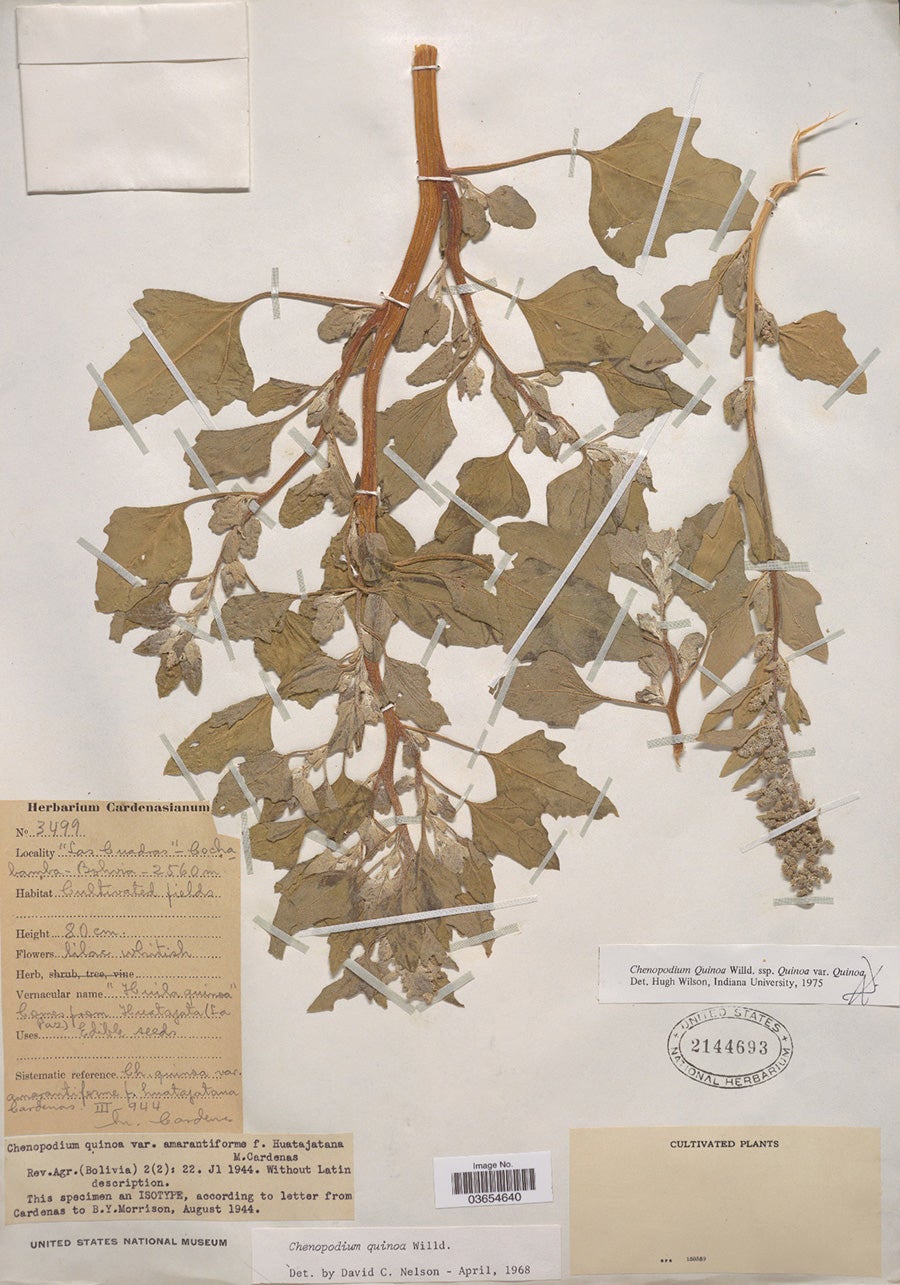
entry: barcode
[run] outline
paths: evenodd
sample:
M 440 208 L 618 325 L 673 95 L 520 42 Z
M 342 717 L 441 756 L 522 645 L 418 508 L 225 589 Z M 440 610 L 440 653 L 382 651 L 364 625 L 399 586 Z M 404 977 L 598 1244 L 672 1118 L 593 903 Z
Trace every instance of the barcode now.
M 453 1195 L 466 1195 L 518 1191 L 534 1191 L 536 1187 L 536 1172 L 534 1168 L 505 1168 L 451 1173 L 451 1189 Z

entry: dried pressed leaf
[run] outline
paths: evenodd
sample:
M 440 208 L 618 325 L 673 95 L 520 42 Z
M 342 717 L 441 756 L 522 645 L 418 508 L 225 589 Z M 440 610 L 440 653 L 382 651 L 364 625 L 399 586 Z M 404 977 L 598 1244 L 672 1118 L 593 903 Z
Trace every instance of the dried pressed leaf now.
M 421 475 L 426 476 L 439 460 L 457 435 L 448 408 L 446 387 L 440 387 L 420 394 L 411 399 L 398 401 L 377 416 L 378 445 L 380 451 L 391 441 L 397 454 Z M 380 454 L 379 465 L 385 502 L 394 507 L 416 491 L 416 483 L 387 458 Z
M 601 704 L 601 699 L 583 681 L 569 660 L 555 652 L 543 652 L 534 663 L 517 667 L 503 704 L 523 718 L 545 722 L 550 727 L 574 727 L 580 716 Z
M 527 229 L 535 225 L 536 215 L 529 202 L 510 186 L 502 185 L 487 195 L 487 204 L 489 216 L 494 223 L 521 229 Z
M 252 639 L 268 642 L 272 640 L 273 633 L 282 628 L 291 605 L 296 600 L 296 594 L 265 592 L 254 592 L 233 597 L 221 608 L 226 634 L 233 641 Z M 212 628 L 215 636 L 219 636 L 218 626 L 214 624 Z
M 182 292 L 150 289 L 134 305 L 197 397 L 213 415 L 235 400 L 247 401 L 253 391 L 253 377 L 240 337 L 240 322 L 247 303 L 220 303 Z M 153 414 L 163 415 L 186 400 L 185 394 L 144 334 L 133 340 L 128 350 L 104 376 L 106 383 L 133 423 Z M 92 403 L 89 422 L 91 429 L 102 429 L 119 424 L 119 417 L 98 388 Z
M 552 843 L 543 823 L 524 821 L 516 800 L 498 798 L 486 803 L 468 803 L 472 821 L 473 846 L 487 857 L 499 855 L 507 856 L 527 869 L 534 869 L 541 863 Z M 554 854 L 545 869 L 559 870 L 559 857 Z
M 403 661 L 387 656 L 384 663 L 383 685 L 389 699 L 394 702 L 398 716 L 404 720 L 412 720 L 425 732 L 435 732 L 448 723 L 449 719 L 442 705 L 431 699 L 429 674 L 421 665 Z
M 285 699 L 294 700 L 306 708 L 312 708 L 317 701 L 328 695 L 337 691 L 343 671 L 340 661 L 318 649 L 306 654 L 299 662 L 297 666 L 288 672 L 279 685 L 279 694 Z
M 96 582 L 96 610 L 102 613 L 121 612 L 128 614 L 161 586 L 166 586 L 189 573 L 192 559 L 191 539 L 186 522 L 183 504 L 143 508 L 125 507 L 114 510 L 104 530 L 108 537 L 104 551 L 128 570 L 147 582 L 147 587 L 133 586 L 105 564 L 98 562 Z
M 339 341 L 350 337 L 358 331 L 373 314 L 373 309 L 366 307 L 355 307 L 339 304 L 330 308 L 321 321 L 317 329 L 318 338 L 327 343 Z
M 741 503 L 747 525 L 751 552 L 755 560 L 761 562 L 771 560 L 775 555 L 771 534 L 771 520 L 761 458 L 755 444 L 751 443 L 742 459 L 736 467 L 730 482 L 730 490 L 736 494 Z
M 261 753 L 272 748 L 271 727 L 272 700 L 267 694 L 239 702 L 213 714 L 185 738 L 178 747 L 178 753 L 189 771 L 196 773 L 222 770 L 233 758 Z M 180 769 L 171 757 L 164 768 L 164 774 L 178 776 Z
M 420 291 L 413 299 L 407 311 L 402 325 L 394 341 L 395 349 L 400 352 L 415 352 L 427 342 L 433 346 L 438 344 L 446 335 L 450 321 L 450 311 L 440 298 L 433 298 L 424 291 Z
M 250 480 L 266 473 L 270 467 L 272 445 L 281 428 L 280 422 L 213 431 L 201 430 L 194 445 L 194 450 L 215 482 L 219 483 L 226 479 L 243 478 Z M 185 458 L 190 466 L 190 485 L 196 489 L 206 489 L 206 483 L 186 453 Z
M 781 327 L 778 338 L 781 356 L 787 370 L 798 379 L 813 379 L 832 386 L 839 386 L 859 364 L 844 342 L 845 328 L 832 311 L 821 311 L 806 316 L 795 322 Z M 868 388 L 864 371 L 850 385 L 847 391 L 856 394 L 864 394 Z
M 613 408 L 618 415 L 634 412 L 653 411 L 653 417 L 661 413 L 684 407 L 691 398 L 691 394 L 672 381 L 663 371 L 644 372 L 639 371 L 625 360 L 617 362 L 601 362 L 590 368 L 600 381 Z M 701 401 L 694 407 L 693 414 L 707 414 L 710 408 L 708 403 Z
M 422 386 L 447 379 L 452 372 L 455 362 L 455 353 L 453 344 L 445 341 L 426 357 L 424 361 L 407 376 L 407 383 L 414 386 Z
M 257 416 L 298 405 L 314 390 L 310 386 L 274 378 L 270 378 L 266 383 L 254 389 L 247 401 L 248 410 L 252 415 Z
M 652 222 L 682 121 L 669 107 L 644 117 L 630 132 L 602 151 L 587 154 L 591 169 L 592 185 L 589 215 L 592 230 L 605 251 L 618 263 L 632 267 L 641 253 Z M 739 186 L 741 175 L 739 167 L 701 155 L 693 146 L 693 138 L 701 120 L 691 118 L 671 188 L 649 253 L 664 257 L 666 238 L 675 233 L 717 228 Z M 732 221 L 733 229 L 748 228 L 757 203 L 749 193 L 743 199 Z
M 344 469 L 331 462 L 328 467 L 306 478 L 286 491 L 279 513 L 279 523 L 286 528 L 295 528 L 323 511 L 326 501 L 330 501 L 335 512 L 342 517 L 349 513 L 353 496 L 353 488 Z M 329 459 L 333 453 L 329 449 Z
M 491 519 L 506 515 L 525 517 L 531 502 L 526 484 L 505 453 L 489 457 L 476 457 L 463 464 L 458 473 L 458 494 L 486 518 Z
M 311 656 L 317 656 L 321 650 L 312 636 L 308 623 L 296 612 L 288 611 L 280 627 L 272 632 L 268 640 L 257 637 L 254 644 L 254 649 L 262 667 L 276 673 L 282 679 L 288 678 Z
M 531 329 L 545 365 L 585 365 L 596 361 L 627 357 L 644 334 L 644 326 L 637 312 L 618 298 L 616 279 L 593 266 L 570 273 L 533 299 L 519 299 L 519 306 Z
M 687 345 L 699 333 L 708 333 L 721 286 L 722 276 L 731 256 L 718 260 L 707 279 L 689 285 L 677 286 L 665 292 L 661 297 L 663 305 L 662 319 Z M 650 371 L 681 360 L 682 352 L 659 327 L 653 326 L 631 354 L 630 361 L 637 368 Z
M 483 569 L 469 562 L 442 561 L 430 567 L 427 562 L 394 574 L 393 580 L 384 590 L 384 595 L 397 617 L 411 629 L 422 636 L 430 638 L 439 619 L 443 619 L 448 625 L 441 637 L 441 644 L 473 647 L 488 646 L 498 641 L 498 600 L 482 586 L 491 569 L 489 561 Z
M 816 609 L 823 599 L 811 583 L 787 573 L 781 572 L 776 576 L 780 601 L 780 634 L 786 644 L 794 649 L 800 649 L 821 638 L 823 631 L 817 619 Z M 828 655 L 827 643 L 806 653 L 823 663 L 827 661 Z M 773 621 L 766 620 L 767 627 L 771 627 Z
M 544 812 L 555 817 L 583 815 L 590 811 L 599 793 L 598 789 L 582 779 L 573 768 L 561 760 L 560 755 L 565 748 L 563 743 L 550 740 L 541 730 L 518 740 L 498 753 L 485 753 L 494 775 L 498 797 L 513 798 L 518 802 L 524 821 L 535 823 Z M 607 799 L 605 812 L 615 810 Z

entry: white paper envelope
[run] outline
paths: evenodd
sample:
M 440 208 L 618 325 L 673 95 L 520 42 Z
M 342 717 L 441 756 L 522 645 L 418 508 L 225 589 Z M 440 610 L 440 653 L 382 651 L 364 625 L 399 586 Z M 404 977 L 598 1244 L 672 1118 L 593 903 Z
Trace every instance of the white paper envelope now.
M 249 187 L 249 103 L 247 13 L 244 2 L 75 6 L 58 4 L 17 8 L 17 31 L 27 183 L 29 193 L 137 189 L 244 190 Z

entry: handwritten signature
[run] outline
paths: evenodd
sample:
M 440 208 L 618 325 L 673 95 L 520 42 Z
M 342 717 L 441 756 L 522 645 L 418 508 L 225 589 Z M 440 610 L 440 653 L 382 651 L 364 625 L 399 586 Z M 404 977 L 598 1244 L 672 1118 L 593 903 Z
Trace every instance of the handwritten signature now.
M 862 956 L 866 969 L 855 990 L 846 993 L 841 997 L 848 1005 L 858 1003 L 864 1006 L 868 1004 L 870 996 L 874 995 L 878 988 L 876 979 L 883 969 L 883 964 L 874 971 L 868 957 Z

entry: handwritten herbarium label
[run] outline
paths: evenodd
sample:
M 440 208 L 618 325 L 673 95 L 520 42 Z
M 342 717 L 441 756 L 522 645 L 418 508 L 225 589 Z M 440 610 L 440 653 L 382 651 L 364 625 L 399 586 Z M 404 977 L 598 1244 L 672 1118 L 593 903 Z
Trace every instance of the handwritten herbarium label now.
M 233 1132 L 242 1125 L 239 981 L 239 862 L 236 844 L 216 834 L 207 805 L 189 803 L 29 801 L 0 803 L 3 1034 L 5 1054 L 5 1123 L 7 1135 L 140 1131 Z

